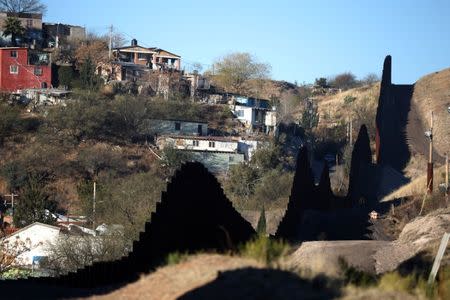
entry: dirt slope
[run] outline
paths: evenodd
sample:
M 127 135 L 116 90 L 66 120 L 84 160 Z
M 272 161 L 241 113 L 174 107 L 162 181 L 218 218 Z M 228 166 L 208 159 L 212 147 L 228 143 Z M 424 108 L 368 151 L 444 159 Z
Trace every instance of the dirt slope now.
M 143 277 L 138 281 L 128 285 L 110 294 L 102 296 L 95 296 L 90 299 L 142 299 L 153 300 L 176 299 L 186 292 L 199 287 L 215 279 L 219 272 L 234 269 L 248 267 L 262 267 L 254 260 L 217 255 L 198 255 L 185 262 L 175 265 L 164 267 L 147 276 Z
M 434 144 L 435 150 L 442 158 L 450 149 L 450 115 L 447 111 L 447 108 L 450 104 L 450 68 L 430 74 L 423 77 L 416 82 L 412 99 L 412 104 L 411 106 L 415 111 L 419 120 L 424 128 L 429 128 L 430 111 L 433 111 L 434 115 L 434 122 L 433 126 L 434 134 Z M 413 150 L 415 146 L 414 142 L 415 138 L 425 140 L 422 132 L 418 132 L 408 131 L 408 137 L 410 137 L 410 143 Z

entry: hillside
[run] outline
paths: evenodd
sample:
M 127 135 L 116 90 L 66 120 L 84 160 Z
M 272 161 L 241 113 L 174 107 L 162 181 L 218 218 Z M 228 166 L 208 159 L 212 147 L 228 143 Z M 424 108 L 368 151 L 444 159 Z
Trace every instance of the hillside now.
M 423 148 L 423 141 L 427 142 L 422 132 L 418 132 L 413 130 L 415 122 L 419 122 L 423 128 L 429 128 L 431 111 L 433 111 L 434 117 L 433 131 L 434 135 L 434 148 L 439 156 L 437 163 L 442 164 L 442 159 L 450 148 L 450 115 L 447 111 L 450 101 L 450 68 L 424 76 L 415 83 L 408 129 L 408 137 L 411 150 L 415 153 L 422 155 L 427 155 L 428 147 Z
M 408 115 L 407 140 L 411 153 L 411 158 L 405 170 L 406 176 L 413 179 L 423 176 L 428 156 L 428 141 L 424 136 L 424 131 L 429 129 L 431 110 L 434 114 L 434 140 L 435 164 L 440 167 L 444 162 L 445 153 L 450 150 L 450 117 L 447 111 L 450 100 L 450 68 L 421 77 L 414 85 L 414 90 Z M 317 103 L 320 116 L 319 126 L 330 127 L 348 123 L 349 118 L 353 118 L 353 136 L 355 137 L 361 123 L 367 123 L 372 145 L 374 150 L 375 118 L 381 84 L 377 83 L 371 86 L 365 86 L 330 95 L 315 97 Z

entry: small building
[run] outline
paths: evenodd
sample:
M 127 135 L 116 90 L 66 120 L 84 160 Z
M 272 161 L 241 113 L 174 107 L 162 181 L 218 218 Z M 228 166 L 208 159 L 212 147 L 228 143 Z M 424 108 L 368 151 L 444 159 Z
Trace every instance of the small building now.
M 0 240 L 0 242 L 4 248 L 8 249 L 9 254 L 14 260 L 13 265 L 20 267 L 31 267 L 44 258 L 49 256 L 47 248 L 49 244 L 56 242 L 60 232 L 60 228 L 58 227 L 36 222 L 16 231 L 10 235 Z
M 205 136 L 208 134 L 208 124 L 207 122 L 191 120 L 174 120 L 164 119 L 166 120 L 158 119 L 148 119 L 145 123 L 144 127 L 145 134 L 158 135 L 172 135 Z
M 53 48 L 60 48 L 64 43 L 76 40 L 83 40 L 86 36 L 86 32 L 85 27 L 73 25 L 57 23 L 51 23 L 43 22 L 42 27 L 44 43 L 44 47 Z
M 157 145 L 159 149 L 163 149 L 165 146 L 169 145 L 177 149 L 185 150 L 204 151 L 223 152 L 236 153 L 238 150 L 238 141 L 223 137 L 211 136 L 200 137 L 194 136 L 162 136 L 157 139 Z
M 156 143 L 159 149 L 163 150 L 165 146 L 170 145 L 170 146 L 180 150 L 205 151 L 213 152 L 234 153 L 239 153 L 244 155 L 244 160 L 251 160 L 253 154 L 261 144 L 260 141 L 244 139 L 240 137 L 231 137 L 209 136 L 176 136 L 170 135 L 168 136 L 162 136 L 158 137 Z
M 231 107 L 232 112 L 238 120 L 246 126 L 250 132 L 257 131 L 268 133 L 275 131 L 276 127 L 276 112 L 275 108 L 270 106 L 270 101 L 268 100 L 252 98 L 251 97 L 235 96 Z
M 113 49 L 113 54 L 116 61 L 132 63 L 138 65 L 146 66 L 150 69 L 155 70 L 175 70 L 180 71 L 181 67 L 181 56 L 175 54 L 157 47 L 152 47 L 148 48 L 144 47 L 138 45 L 137 40 L 133 39 L 130 46 L 121 47 Z
M 42 14 L 36 13 L 22 13 L 4 12 L 0 12 L 0 35 L 3 45 L 9 45 L 12 43 L 11 36 L 5 38 L 3 35 L 4 29 L 4 25 L 7 18 L 12 17 L 16 18 L 20 21 L 23 28 L 25 28 L 25 35 L 24 33 L 25 40 L 21 41 L 27 43 L 31 45 L 34 45 L 42 40 Z
M 48 88 L 51 84 L 51 79 L 52 77 L 50 63 L 49 54 L 44 52 L 29 50 L 28 48 L 16 47 L 4 47 L 0 49 L 0 90 L 6 92 L 12 92 L 25 89 L 36 88 Z
M 109 62 L 99 62 L 97 65 L 96 74 L 102 77 L 106 82 L 117 81 L 132 81 L 134 82 L 144 77 L 144 75 L 149 74 L 152 70 L 145 66 L 144 65 L 136 64 L 130 62 L 114 61 Z
M 211 87 L 211 84 L 209 79 L 208 78 L 201 75 L 196 72 L 195 73 L 185 74 L 184 73 L 183 78 L 189 82 L 190 86 L 190 94 L 191 98 L 193 98 L 203 91 L 209 91 Z

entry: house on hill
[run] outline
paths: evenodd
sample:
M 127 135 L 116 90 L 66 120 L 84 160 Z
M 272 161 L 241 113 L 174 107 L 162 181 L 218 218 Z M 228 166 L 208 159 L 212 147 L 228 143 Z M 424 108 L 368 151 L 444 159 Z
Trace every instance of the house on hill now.
M 208 133 L 208 123 L 206 122 L 193 120 L 165 119 L 149 119 L 145 121 L 143 132 L 144 130 L 147 134 L 156 135 L 171 135 L 194 136 L 206 136 Z
M 36 88 L 48 88 L 51 84 L 52 77 L 49 54 L 45 52 L 30 49 L 22 47 L 4 47 L 0 49 L 0 91 L 11 92 L 25 89 Z
M 276 131 L 276 109 L 270 105 L 270 101 L 268 100 L 242 96 L 234 96 L 232 103 L 230 106 L 233 114 L 241 123 L 245 125 L 249 132 L 259 131 L 269 133 Z
M 175 149 L 208 152 L 217 152 L 238 153 L 243 154 L 245 160 L 251 160 L 254 153 L 264 142 L 251 139 L 244 139 L 240 137 L 205 136 L 185 136 L 165 135 L 158 137 L 156 144 L 160 150 L 166 146 L 169 145 L 175 148 Z
M 74 25 L 65 24 L 57 23 L 50 23 L 44 22 L 42 24 L 42 28 L 44 43 L 44 47 L 53 48 L 59 48 L 62 46 L 61 43 L 69 42 L 75 40 L 80 40 L 86 38 L 86 32 L 85 27 Z M 66 46 L 62 48 L 67 48 Z
M 49 225 L 37 222 L 29 225 L 16 231 L 10 235 L 0 240 L 3 250 L 11 260 L 11 265 L 19 267 L 32 267 L 39 264 L 39 261 L 49 256 L 47 248 L 48 244 L 56 242 L 61 230 L 59 227 Z
M 220 174 L 227 173 L 232 166 L 251 159 L 254 153 L 262 143 L 261 141 L 243 139 L 240 137 L 203 136 L 177 136 L 170 135 L 158 137 L 156 144 L 161 151 L 166 147 L 172 147 L 178 150 L 188 153 L 190 157 L 193 161 L 197 161 L 203 163 L 208 170 L 215 174 Z
M 113 54 L 116 61 L 130 63 L 138 65 L 145 66 L 153 70 L 175 70 L 180 71 L 181 67 L 181 56 L 172 53 L 163 49 L 155 47 L 146 48 L 146 47 L 139 46 L 137 40 L 133 39 L 130 46 L 121 47 L 113 49 Z
M 40 44 L 42 40 L 42 14 L 36 13 L 22 13 L 4 12 L 0 12 L 0 38 L 3 45 L 9 45 L 12 43 L 11 36 L 4 37 L 3 34 L 5 21 L 11 17 L 17 18 L 25 29 L 25 40 L 21 41 L 33 45 Z

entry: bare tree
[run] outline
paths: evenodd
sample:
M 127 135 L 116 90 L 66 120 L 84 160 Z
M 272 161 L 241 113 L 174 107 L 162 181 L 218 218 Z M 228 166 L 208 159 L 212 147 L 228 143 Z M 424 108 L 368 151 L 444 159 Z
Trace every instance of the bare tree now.
M 7 273 L 11 270 L 19 267 L 24 264 L 23 256 L 22 258 L 21 255 L 29 251 L 39 245 L 31 245 L 29 241 L 23 241 L 17 238 L 17 239 L 9 241 L 10 240 L 4 239 L 0 240 L 0 278 L 4 278 L 7 277 Z
M 15 13 L 45 13 L 47 6 L 39 1 L 40 0 L 0 0 L 0 10 Z
M 378 75 L 374 73 L 369 73 L 364 77 L 363 82 L 368 85 L 371 85 L 379 81 L 380 81 L 380 79 Z
M 76 235 L 64 234 L 60 235 L 55 243 L 48 244 L 46 249 L 49 254 L 46 261 L 43 262 L 43 267 L 54 272 L 55 275 L 64 274 L 70 271 L 74 271 L 85 266 L 90 265 L 98 261 L 110 261 L 115 260 L 125 255 L 131 250 L 125 242 L 126 241 L 122 233 L 117 231 L 106 235 L 95 236 L 89 235 Z
M 349 72 L 345 72 L 340 74 L 339 74 L 332 78 L 329 82 L 331 86 L 345 90 L 356 87 L 358 84 L 358 80 L 357 82 L 356 77 L 353 73 Z
M 271 68 L 270 64 L 258 62 L 255 57 L 248 53 L 235 52 L 227 55 L 218 60 L 214 64 L 214 73 L 216 74 L 215 81 L 229 92 L 242 93 L 246 92 L 244 85 L 248 80 L 257 79 L 264 79 L 269 77 Z

